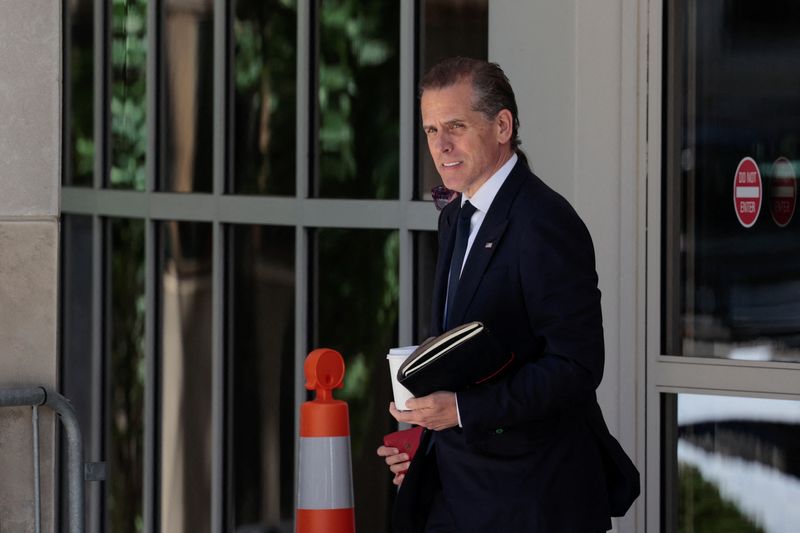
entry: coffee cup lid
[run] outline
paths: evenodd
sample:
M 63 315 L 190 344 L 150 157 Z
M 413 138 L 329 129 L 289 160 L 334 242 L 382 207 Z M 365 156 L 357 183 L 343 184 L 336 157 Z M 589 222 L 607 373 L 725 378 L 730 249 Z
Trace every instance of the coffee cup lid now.
M 395 347 L 390 349 L 388 355 L 391 356 L 407 356 L 411 354 L 418 346 L 405 346 L 403 347 Z

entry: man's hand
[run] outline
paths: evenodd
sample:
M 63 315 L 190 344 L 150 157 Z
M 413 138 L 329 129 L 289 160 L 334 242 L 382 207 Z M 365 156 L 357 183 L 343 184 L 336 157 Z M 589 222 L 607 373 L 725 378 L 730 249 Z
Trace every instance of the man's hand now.
M 380 446 L 377 450 L 377 454 L 382 457 L 385 457 L 385 461 L 391 472 L 395 474 L 393 482 L 396 486 L 400 486 L 405 476 L 405 472 L 409 467 L 410 463 L 408 455 L 405 453 L 399 453 L 398 448 L 384 446 Z
M 390 403 L 390 412 L 397 421 L 421 426 L 436 431 L 458 426 L 458 419 L 455 392 L 439 391 L 426 396 L 407 400 L 406 405 L 411 411 L 399 411 L 393 402 Z

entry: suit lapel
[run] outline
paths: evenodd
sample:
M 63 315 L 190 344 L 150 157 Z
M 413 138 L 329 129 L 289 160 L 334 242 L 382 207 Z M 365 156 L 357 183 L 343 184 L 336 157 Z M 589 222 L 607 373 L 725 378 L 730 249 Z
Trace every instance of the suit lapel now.
M 503 236 L 508 223 L 508 215 L 514 199 L 526 176 L 522 164 L 518 162 L 496 195 L 469 252 L 459 283 L 455 301 L 448 309 L 452 316 L 451 324 L 458 324 L 462 323 L 468 307 L 474 296 L 484 272 L 488 266 Z

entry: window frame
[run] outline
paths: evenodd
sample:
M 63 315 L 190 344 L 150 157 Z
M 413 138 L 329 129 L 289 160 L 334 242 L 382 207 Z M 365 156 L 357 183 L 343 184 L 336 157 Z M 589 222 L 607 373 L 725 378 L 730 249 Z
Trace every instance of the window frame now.
M 233 10 L 228 0 L 214 0 L 213 184 L 211 193 L 178 193 L 158 191 L 159 153 L 159 77 L 161 57 L 159 12 L 164 4 L 158 0 L 147 1 L 147 136 L 146 183 L 144 191 L 111 189 L 106 179 L 109 170 L 110 6 L 105 0 L 94 0 L 95 63 L 94 125 L 95 161 L 92 187 L 61 185 L 61 212 L 66 215 L 86 215 L 92 217 L 92 264 L 99 273 L 109 252 L 104 229 L 109 218 L 136 218 L 145 220 L 145 351 L 146 371 L 144 469 L 144 531 L 159 530 L 158 443 L 158 335 L 158 225 L 164 221 L 195 221 L 212 223 L 212 466 L 212 532 L 225 531 L 225 386 L 225 311 L 228 241 L 226 226 L 233 224 L 281 225 L 295 227 L 296 292 L 295 299 L 295 435 L 298 430 L 300 405 L 306 397 L 302 363 L 312 347 L 308 345 L 310 263 L 309 232 L 315 228 L 390 229 L 399 231 L 399 341 L 403 346 L 413 343 L 414 275 L 413 232 L 437 230 L 438 214 L 430 201 L 414 200 L 416 163 L 415 156 L 417 0 L 400 1 L 399 85 L 400 99 L 399 142 L 399 196 L 397 200 L 361 200 L 310 198 L 310 188 L 314 98 L 311 84 L 315 82 L 314 35 L 317 0 L 297 0 L 296 173 L 296 189 L 293 197 L 240 195 L 226 193 L 228 178 L 232 172 L 230 142 L 227 136 L 232 93 L 228 78 L 233 60 L 230 31 Z M 102 276 L 96 275 L 92 285 L 93 325 L 104 323 L 106 286 Z M 101 503 L 102 486 L 94 485 L 88 489 L 95 502 L 89 510 L 89 531 L 104 531 Z M 93 327 L 92 360 L 100 364 L 105 356 L 102 328 Z M 102 428 L 86 438 L 92 445 L 95 462 L 104 459 Z M 62 123 L 62 139 L 68 135 L 68 120 Z M 95 387 L 103 387 L 102 380 L 95 375 Z
M 800 400 L 800 363 L 748 361 L 669 355 L 662 353 L 663 302 L 662 281 L 667 262 L 680 259 L 663 252 L 664 248 L 677 249 L 676 235 L 665 235 L 665 216 L 672 216 L 681 206 L 670 206 L 662 196 L 664 181 L 671 168 L 666 157 L 680 139 L 675 129 L 676 102 L 667 99 L 677 91 L 667 92 L 667 83 L 680 83 L 673 75 L 675 58 L 666 47 L 665 41 L 675 42 L 675 35 L 668 36 L 667 19 L 679 16 L 678 1 L 648 0 L 646 12 L 647 41 L 640 67 L 647 71 L 646 90 L 646 114 L 647 120 L 645 147 L 646 171 L 640 174 L 640 185 L 646 196 L 640 199 L 640 207 L 645 214 L 644 235 L 645 248 L 643 265 L 645 284 L 640 289 L 640 297 L 645 303 L 646 315 L 644 332 L 646 357 L 645 416 L 645 445 L 646 455 L 643 495 L 645 499 L 645 531 L 662 531 L 662 505 L 670 504 L 662 493 L 662 462 L 667 459 L 662 452 L 662 444 L 672 426 L 676 424 L 675 413 L 662 414 L 662 396 L 666 393 L 685 393 Z M 670 325 L 675 323 L 675 318 L 666 317 Z

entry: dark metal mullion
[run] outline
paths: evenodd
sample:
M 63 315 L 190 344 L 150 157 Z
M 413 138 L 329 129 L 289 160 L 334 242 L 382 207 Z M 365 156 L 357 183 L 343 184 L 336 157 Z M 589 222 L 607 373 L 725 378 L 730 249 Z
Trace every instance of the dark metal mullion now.
M 113 249 L 111 245 L 112 238 L 111 220 L 95 216 L 94 223 L 99 250 L 97 259 L 101 275 L 95 277 L 93 290 L 96 290 L 95 308 L 96 312 L 95 317 L 99 318 L 97 330 L 95 337 L 100 355 L 101 365 L 99 371 L 103 378 L 101 382 L 101 392 L 102 404 L 100 424 L 104 460 L 110 461 L 111 457 L 110 451 L 112 416 L 110 408 L 111 404 L 111 384 L 114 378 L 111 374 L 112 368 L 110 361 L 113 322 L 112 301 L 112 257 Z M 102 531 L 110 531 L 110 518 L 107 506 L 107 499 L 108 490 L 104 490 L 101 508 L 100 527 Z
M 92 399 L 90 433 L 88 440 L 87 461 L 107 461 L 104 433 L 106 412 L 108 404 L 108 397 L 105 393 L 106 366 L 103 354 L 110 351 L 104 352 L 105 339 L 110 337 L 103 328 L 110 326 L 110 309 L 107 305 L 109 293 L 108 274 L 105 268 L 104 258 L 108 253 L 105 225 L 106 221 L 98 215 L 92 215 L 92 271 L 91 294 L 92 301 L 91 312 L 91 360 L 92 360 L 90 381 L 92 389 Z M 86 523 L 89 532 L 98 533 L 103 530 L 104 489 L 107 483 L 91 483 L 87 488 L 89 499 L 88 515 Z
M 296 103 L 296 137 L 297 141 L 296 158 L 296 202 L 300 209 L 312 188 L 312 181 L 317 174 L 315 160 L 317 137 L 315 124 L 317 123 L 317 78 L 315 69 L 317 53 L 316 22 L 316 0 L 298 0 L 297 5 Z M 302 216 L 295 226 L 295 312 L 294 418 L 294 435 L 299 435 L 299 420 L 300 406 L 305 400 L 304 376 L 303 365 L 309 342 L 308 334 L 309 314 L 311 310 L 308 284 L 310 268 L 308 249 L 309 232 L 303 224 Z M 294 439 L 294 480 L 298 475 L 299 439 Z M 293 508 L 296 507 L 296 491 L 292 483 Z
M 96 455 L 92 460 L 109 461 L 108 451 L 110 420 L 109 409 L 110 393 L 109 368 L 104 354 L 110 354 L 110 334 L 111 320 L 109 271 L 110 267 L 110 230 L 107 220 L 92 212 L 92 335 L 91 344 L 93 365 L 91 381 L 94 397 L 101 400 L 93 402 L 92 411 L 91 449 Z M 110 3 L 104 0 L 93 0 L 93 84 L 94 90 L 93 121 L 94 160 L 92 184 L 95 191 L 104 187 L 108 173 L 111 149 L 109 120 L 110 112 L 110 84 L 111 77 L 110 58 L 111 42 Z M 108 512 L 106 506 L 107 482 L 90 484 L 88 491 L 90 498 L 89 516 L 87 523 L 89 531 L 96 533 L 108 530 Z
M 211 462 L 211 532 L 222 533 L 224 512 L 224 489 L 225 485 L 224 472 L 224 393 L 225 389 L 224 362 L 224 339 L 223 318 L 225 310 L 223 305 L 224 289 L 225 261 L 223 257 L 225 242 L 223 225 L 218 221 L 214 221 L 212 227 L 212 340 L 211 427 L 212 431 Z
M 157 285 L 160 258 L 159 251 L 159 225 L 148 217 L 144 222 L 145 226 L 145 324 L 144 328 L 145 346 L 145 415 L 143 500 L 145 532 L 159 532 L 160 509 L 159 502 L 161 493 L 160 480 L 160 455 L 158 447 L 160 439 L 160 427 L 158 414 L 160 402 L 160 366 L 158 361 L 160 351 L 157 346 L 159 334 L 160 309 Z
M 158 532 L 160 518 L 159 505 L 161 490 L 160 485 L 159 452 L 159 370 L 158 357 L 159 351 L 156 347 L 159 315 L 157 287 L 158 264 L 158 225 L 147 213 L 145 217 L 145 327 L 145 412 L 143 498 L 144 532 Z M 150 0 L 147 6 L 147 44 L 148 48 L 146 72 L 147 146 L 145 194 L 156 190 L 163 158 L 159 149 L 162 143 L 160 132 L 162 90 L 161 71 L 161 19 L 162 1 Z
M 227 165 L 227 147 L 226 142 L 229 130 L 227 121 L 228 111 L 227 103 L 230 95 L 230 71 L 229 66 L 234 58 L 230 52 L 228 29 L 230 22 L 230 11 L 229 6 L 232 2 L 225 0 L 214 0 L 214 29 L 213 48 L 214 52 L 213 123 L 212 148 L 213 152 L 213 178 L 212 191 L 214 196 L 219 196 L 225 193 L 225 178 L 231 174 L 226 173 Z
M 110 132 L 109 125 L 110 103 L 110 85 L 111 71 L 109 57 L 109 52 L 111 48 L 110 11 L 109 3 L 104 0 L 94 0 L 93 78 L 94 92 L 93 127 L 93 137 L 95 150 L 94 157 L 93 188 L 98 189 L 102 188 L 106 182 L 105 178 L 108 174 L 110 155 Z
M 645 509 L 645 515 L 659 516 L 662 527 L 674 527 L 676 495 L 674 490 L 676 466 L 668 445 L 676 439 L 673 426 L 676 422 L 676 402 L 674 397 L 656 392 L 659 364 L 656 359 L 657 354 L 664 352 L 675 355 L 681 354 L 681 323 L 680 318 L 682 285 L 680 271 L 680 204 L 682 185 L 678 158 L 681 148 L 680 138 L 682 109 L 681 105 L 682 85 L 685 79 L 684 71 L 680 66 L 686 42 L 681 34 L 680 25 L 685 19 L 684 9 L 676 2 L 665 2 L 663 8 L 663 81 L 662 105 L 663 137 L 662 176 L 658 184 L 662 191 L 661 205 L 662 209 L 660 238 L 663 269 L 660 276 L 661 312 L 661 332 L 656 332 L 659 348 L 648 360 L 649 371 L 645 373 L 657 379 L 647 382 L 646 402 L 648 417 L 647 426 L 656 424 L 656 444 L 647 452 L 656 458 L 660 471 L 648 467 L 653 463 L 649 460 L 645 479 L 660 478 L 660 482 L 647 481 L 647 488 L 657 493 L 655 498 L 659 503 L 659 508 L 649 505 Z M 654 500 L 651 496 L 646 504 Z
M 660 452 L 661 506 L 660 511 L 662 531 L 678 531 L 678 520 L 679 482 L 677 452 L 678 440 L 678 427 L 677 422 L 678 408 L 677 404 L 678 394 L 664 393 L 659 395 L 661 413 L 660 424 L 661 435 Z
M 211 532 L 220 533 L 226 530 L 225 519 L 225 488 L 227 484 L 225 478 L 225 365 L 224 318 L 228 307 L 224 305 L 225 291 L 225 243 L 224 226 L 218 221 L 218 214 L 215 210 L 212 225 L 212 337 L 211 355 L 212 359 L 211 422 L 212 435 L 211 456 Z M 230 92 L 228 92 L 230 55 L 228 36 L 230 2 L 223 0 L 214 0 L 214 41 L 213 140 L 213 180 L 212 191 L 215 198 L 224 194 L 227 163 L 226 141 L 228 137 L 226 106 Z
M 664 68 L 664 79 L 669 86 L 664 88 L 664 103 L 663 114 L 665 119 L 663 170 L 665 177 L 660 185 L 663 190 L 662 252 L 664 256 L 662 317 L 663 327 L 660 351 L 674 356 L 682 353 L 680 312 L 681 308 L 680 227 L 680 203 L 682 195 L 681 170 L 679 162 L 681 147 L 680 136 L 683 129 L 681 124 L 683 111 L 681 101 L 683 93 L 682 86 L 685 80 L 684 71 L 679 65 L 684 54 L 685 43 L 679 25 L 687 17 L 678 4 L 669 2 L 664 8 L 665 28 L 665 45 L 672 48 L 676 53 L 670 53 L 668 48 Z
M 306 17 L 302 17 L 298 9 L 298 20 L 305 18 L 308 22 L 304 28 L 306 37 L 306 42 L 309 43 L 307 61 L 302 64 L 307 73 L 307 108 L 310 112 L 305 124 L 299 124 L 298 126 L 308 127 L 307 142 L 307 165 L 308 171 L 307 178 L 308 182 L 307 191 L 311 197 L 320 197 L 321 178 L 318 153 L 319 149 L 319 129 L 321 123 L 319 109 L 319 68 L 320 62 L 319 31 L 320 27 L 319 20 L 319 14 L 322 9 L 320 3 L 324 0 L 308 0 L 304 5 L 308 11 Z M 297 39 L 301 38 L 300 30 Z
M 413 140 L 414 124 L 414 104 L 413 89 L 415 77 L 414 71 L 415 59 L 414 34 L 415 2 L 400 2 L 400 38 L 399 91 L 400 105 L 399 166 L 398 170 L 399 188 L 399 204 L 404 207 L 411 202 L 414 192 L 414 144 Z M 409 219 L 402 214 L 406 210 L 402 209 L 398 217 L 399 249 L 398 280 L 399 284 L 398 319 L 398 345 L 410 345 L 413 341 L 413 270 L 414 266 L 413 249 L 413 235 L 408 225 Z
M 232 467 L 234 454 L 233 423 L 234 399 L 233 390 L 234 384 L 235 360 L 232 356 L 233 352 L 232 332 L 234 296 L 233 273 L 232 268 L 227 268 L 223 273 L 222 299 L 220 303 L 224 306 L 222 328 L 223 362 L 222 377 L 224 395 L 222 399 L 223 421 L 222 433 L 223 447 L 223 486 L 222 519 L 224 531 L 233 531 L 235 527 L 235 481 Z M 221 225 L 223 254 L 222 262 L 233 261 L 235 233 L 230 225 Z
M 221 50 L 222 57 L 218 60 L 219 70 L 216 78 L 216 85 L 217 95 L 214 101 L 223 107 L 218 113 L 216 130 L 220 132 L 223 138 L 220 142 L 222 147 L 217 153 L 219 159 L 215 161 L 215 166 L 221 174 L 219 178 L 221 183 L 215 182 L 215 194 L 222 195 L 235 192 L 234 165 L 234 144 L 233 133 L 235 129 L 234 119 L 235 115 L 234 96 L 235 98 L 234 72 L 235 56 L 231 26 L 233 22 L 235 0 L 217 0 L 217 14 L 222 9 L 222 15 L 217 15 L 217 21 L 221 16 L 222 20 L 218 25 L 223 27 L 217 28 L 215 50 Z
M 411 111 L 413 118 L 411 137 L 413 143 L 412 154 L 413 167 L 411 177 L 413 181 L 413 199 L 423 199 L 423 192 L 421 188 L 421 181 L 420 162 L 417 157 L 420 152 L 421 119 L 418 107 L 417 89 L 421 75 L 420 70 L 422 62 L 421 57 L 423 44 L 426 38 L 425 15 L 425 0 L 413 0 L 414 7 L 413 20 L 413 84 L 411 88 L 413 96 L 413 103 Z

